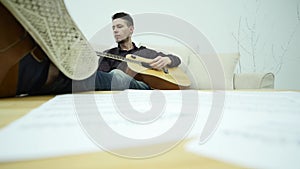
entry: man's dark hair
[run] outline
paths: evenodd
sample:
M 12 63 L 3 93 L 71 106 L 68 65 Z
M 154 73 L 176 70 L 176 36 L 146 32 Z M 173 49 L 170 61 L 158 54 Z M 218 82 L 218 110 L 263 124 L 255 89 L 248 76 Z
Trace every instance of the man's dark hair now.
M 127 21 L 127 25 L 129 26 L 133 26 L 134 25 L 132 17 L 128 14 L 124 12 L 118 12 L 120 13 L 116 13 L 112 16 L 112 20 L 118 19 L 119 18 L 123 19 Z

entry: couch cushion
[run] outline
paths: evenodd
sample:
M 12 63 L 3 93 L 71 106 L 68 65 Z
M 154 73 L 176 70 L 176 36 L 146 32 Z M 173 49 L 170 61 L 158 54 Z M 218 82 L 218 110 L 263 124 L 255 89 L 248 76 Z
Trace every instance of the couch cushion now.
M 216 89 L 214 90 L 223 89 L 229 89 L 229 90 L 233 89 L 233 76 L 235 69 L 237 63 L 239 59 L 239 54 L 235 53 L 231 53 L 233 54 L 224 54 L 212 55 L 202 56 L 205 57 L 219 57 L 214 59 L 219 59 L 220 62 L 222 67 L 216 67 L 218 66 L 217 62 L 216 64 L 204 63 L 199 55 L 197 55 L 193 54 L 189 56 L 191 61 L 187 67 L 188 67 L 188 71 L 187 71 L 190 77 L 192 77 L 193 84 L 190 88 L 197 89 L 202 89 L 207 90 Z M 214 70 L 220 69 L 224 74 L 215 74 L 220 77 L 218 80 L 217 78 L 213 88 L 212 82 L 212 78 L 213 72 L 209 73 L 208 70 Z M 224 78 L 225 82 L 221 80 Z
M 234 77 L 234 88 L 237 89 L 273 89 L 274 87 L 274 74 L 272 73 L 242 73 L 240 74 L 235 74 Z

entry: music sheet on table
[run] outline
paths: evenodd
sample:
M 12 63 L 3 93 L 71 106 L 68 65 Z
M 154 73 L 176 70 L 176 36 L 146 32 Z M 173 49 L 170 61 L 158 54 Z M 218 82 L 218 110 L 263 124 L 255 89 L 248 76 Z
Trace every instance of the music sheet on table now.
M 300 163 L 297 161 L 300 157 L 300 92 L 273 92 L 225 91 L 225 103 L 222 118 L 216 131 L 208 141 L 203 144 L 199 144 L 199 137 L 210 112 L 212 104 L 213 91 L 193 91 L 198 93 L 199 99 L 199 107 L 198 116 L 196 122 L 187 138 L 191 138 L 194 140 L 186 145 L 186 150 L 193 153 L 246 167 L 263 168 L 295 168 L 300 167 Z M 55 97 L 9 125 L 0 130 L 0 161 L 4 162 L 46 158 L 104 151 L 92 142 L 85 133 L 80 125 L 76 115 L 76 108 L 74 105 L 74 94 L 68 94 L 66 95 L 59 95 Z M 151 126 L 138 128 L 134 127 L 120 116 L 116 116 L 118 110 L 114 108 L 114 97 L 118 94 L 76 94 L 76 96 L 93 97 L 99 109 L 109 113 L 103 115 L 107 123 L 111 123 L 112 127 L 122 133 L 122 130 L 132 129 L 130 137 L 141 138 L 154 137 L 165 132 L 174 124 L 180 113 L 182 101 L 181 91 L 160 91 L 165 97 L 166 104 L 165 109 L 165 114 Z M 126 90 L 127 94 L 132 107 L 139 111 L 144 111 L 150 109 L 152 105 L 150 98 L 152 91 Z M 116 148 L 126 148 L 126 145 L 121 145 L 116 145 Z M 128 105 L 123 105 L 124 110 Z M 185 112 L 187 117 L 190 112 Z M 85 106 L 88 112 L 89 106 Z M 162 142 L 171 140 L 161 140 Z
M 249 168 L 300 168 L 300 92 L 285 92 L 247 93 L 239 92 L 237 93 L 229 93 L 227 98 L 223 116 L 219 126 L 214 134 L 205 144 L 199 144 L 199 140 L 194 140 L 186 145 L 186 150 L 195 153 L 199 155 L 208 157 Z

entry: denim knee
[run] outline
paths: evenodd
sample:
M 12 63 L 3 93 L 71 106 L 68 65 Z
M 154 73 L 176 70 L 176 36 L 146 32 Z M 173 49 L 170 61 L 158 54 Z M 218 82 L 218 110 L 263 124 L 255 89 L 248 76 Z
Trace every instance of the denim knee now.
M 110 72 L 112 75 L 112 81 L 111 85 L 112 89 L 140 89 L 147 90 L 151 88 L 146 84 L 144 82 L 135 80 L 135 79 L 122 71 L 118 69 L 115 69 Z
M 114 90 L 121 90 L 130 88 L 130 82 L 132 79 L 132 77 L 131 77 L 122 71 L 118 69 L 113 69 L 115 70 L 110 71 L 110 73 L 112 76 L 111 84 L 111 88 Z

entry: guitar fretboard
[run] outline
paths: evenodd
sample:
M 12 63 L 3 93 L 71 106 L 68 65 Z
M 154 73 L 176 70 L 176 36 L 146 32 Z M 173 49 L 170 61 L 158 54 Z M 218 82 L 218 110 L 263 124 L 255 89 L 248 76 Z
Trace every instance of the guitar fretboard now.
M 96 51 L 97 56 L 102 57 L 108 58 L 121 61 L 126 62 L 130 62 L 138 64 L 142 64 L 142 62 L 136 60 L 132 60 L 136 58 L 135 57 L 133 54 L 129 54 L 134 58 L 130 59 L 126 58 L 122 56 L 112 54 L 100 52 Z

